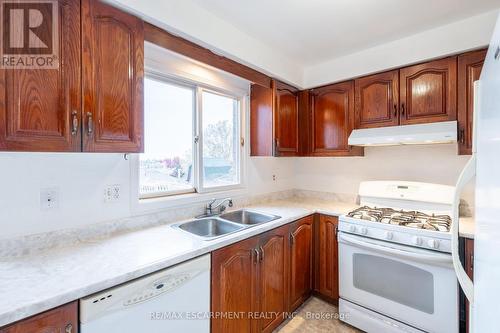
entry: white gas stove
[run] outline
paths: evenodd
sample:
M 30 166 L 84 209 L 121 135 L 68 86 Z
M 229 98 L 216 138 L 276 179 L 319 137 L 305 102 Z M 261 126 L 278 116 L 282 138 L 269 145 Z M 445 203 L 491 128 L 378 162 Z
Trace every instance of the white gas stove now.
M 412 182 L 375 181 L 361 183 L 359 191 L 361 207 L 339 218 L 339 251 L 340 311 L 346 313 L 345 322 L 369 332 L 458 332 L 458 288 L 451 257 L 451 219 L 455 188 L 451 186 Z

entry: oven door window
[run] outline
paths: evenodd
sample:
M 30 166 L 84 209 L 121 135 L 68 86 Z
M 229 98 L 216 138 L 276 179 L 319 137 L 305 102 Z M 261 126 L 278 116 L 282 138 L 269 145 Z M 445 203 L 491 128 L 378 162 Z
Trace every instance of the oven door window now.
M 433 275 L 429 272 L 413 266 L 397 261 L 378 256 L 360 253 L 353 254 L 353 285 L 359 289 L 384 298 L 429 314 L 434 314 L 434 282 Z

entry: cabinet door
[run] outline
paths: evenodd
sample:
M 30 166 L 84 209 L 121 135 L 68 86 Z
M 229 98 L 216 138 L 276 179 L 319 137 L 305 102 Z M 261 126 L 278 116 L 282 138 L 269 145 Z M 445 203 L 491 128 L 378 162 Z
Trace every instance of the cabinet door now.
M 40 314 L 18 322 L 12 325 L 0 329 L 0 333 L 63 333 L 78 333 L 78 302 L 76 301 Z
M 318 286 L 317 291 L 322 295 L 327 297 L 333 301 L 337 301 L 339 296 L 338 273 L 338 249 L 337 236 L 338 218 L 324 215 L 320 215 L 318 226 L 318 264 L 317 271 L 318 279 Z
M 143 52 L 144 46 L 143 21 L 127 13 L 96 0 L 84 0 L 82 4 L 83 50 L 83 75 L 84 107 L 83 111 L 84 123 L 83 143 L 85 151 L 102 152 L 127 152 L 131 153 L 143 151 L 143 69 L 144 65 Z
M 294 88 L 280 82 L 276 82 L 275 90 L 276 92 L 275 101 L 275 156 L 293 156 L 298 155 L 299 151 L 298 122 L 298 91 Z
M 487 49 L 463 54 L 458 57 L 458 115 L 458 139 L 459 154 L 463 155 L 472 153 L 472 141 L 474 93 L 474 81 L 479 80 Z
M 354 126 L 354 85 L 353 81 L 349 81 L 312 90 L 312 155 L 322 156 L 362 155 L 363 150 L 358 147 L 348 147 L 348 138 Z
M 248 314 L 254 311 L 257 307 L 257 282 L 258 266 L 257 257 L 258 238 L 253 238 L 236 243 L 227 247 L 217 250 L 212 253 L 212 288 L 211 293 L 212 311 L 219 313 L 241 313 L 241 316 L 221 318 L 212 318 L 211 322 L 212 332 L 252 332 L 256 331 L 256 321 L 251 319 Z
M 288 264 L 288 252 L 289 248 L 288 241 L 289 226 L 287 225 L 267 232 L 261 236 L 260 245 L 260 255 L 259 294 L 260 304 L 259 313 L 266 314 L 260 321 L 260 332 L 271 332 L 284 320 L 283 313 L 287 310 Z
M 355 128 L 368 128 L 394 126 L 399 124 L 399 70 L 386 72 L 358 79 L 355 80 Z
M 251 156 L 273 156 L 273 89 L 270 87 L 265 87 L 252 83 L 250 95 L 250 137 L 251 143 L 250 152 Z
M 80 53 L 80 2 L 76 0 L 58 0 L 57 4 L 59 17 L 59 69 L 0 69 L 0 150 L 7 151 L 43 151 L 50 152 L 81 151 L 81 135 L 79 127 L 81 119 Z
M 451 57 L 404 68 L 400 70 L 400 122 L 402 125 L 456 120 L 457 114 L 456 106 L 457 80 L 457 57 Z
M 291 228 L 290 235 L 290 291 L 289 300 L 290 311 L 294 310 L 299 306 L 309 297 L 312 286 L 312 240 L 313 216 L 309 216 L 294 223 Z

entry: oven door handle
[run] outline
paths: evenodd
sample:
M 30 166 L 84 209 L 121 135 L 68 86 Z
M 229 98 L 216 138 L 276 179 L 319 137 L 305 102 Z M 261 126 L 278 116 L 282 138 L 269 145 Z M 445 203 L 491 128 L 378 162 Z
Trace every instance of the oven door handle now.
M 344 233 L 339 233 L 339 242 L 346 244 L 351 245 L 369 250 L 378 252 L 390 256 L 396 256 L 404 259 L 408 259 L 413 261 L 417 261 L 429 264 L 440 265 L 452 265 L 452 259 L 450 255 L 438 253 L 434 254 L 424 254 L 416 252 L 412 252 L 403 250 L 397 248 L 389 247 L 381 245 L 371 242 L 359 239 L 357 236 L 351 236 Z

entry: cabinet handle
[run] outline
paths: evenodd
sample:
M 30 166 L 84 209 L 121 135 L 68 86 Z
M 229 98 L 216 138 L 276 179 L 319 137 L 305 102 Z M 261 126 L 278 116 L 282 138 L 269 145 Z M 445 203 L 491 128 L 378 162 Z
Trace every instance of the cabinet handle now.
M 87 132 L 90 136 L 93 133 L 94 129 L 93 118 L 93 114 L 91 112 L 87 112 L 88 121 Z
M 401 105 L 401 113 L 403 117 L 405 114 L 405 105 L 403 102 Z
M 262 246 L 258 249 L 260 249 L 260 261 L 261 263 L 264 259 L 264 252 Z
M 465 144 L 465 131 L 462 127 L 460 130 L 459 136 L 460 138 L 460 142 L 462 145 Z
M 66 325 L 65 329 L 65 333 L 72 333 L 73 331 L 73 325 L 70 323 Z
M 292 246 L 294 242 L 294 237 L 293 233 L 291 233 L 289 234 L 290 246 Z
M 397 104 L 394 104 L 394 117 L 398 116 L 397 115 Z
M 258 249 L 256 248 L 254 249 L 253 249 L 255 256 L 256 259 L 254 263 L 256 264 L 260 262 L 260 253 Z
M 72 113 L 72 126 L 71 133 L 74 137 L 76 135 L 78 131 L 78 127 L 79 123 L 77 115 L 78 114 L 77 111 L 74 110 Z
M 338 226 L 336 225 L 334 229 L 334 234 L 336 238 L 338 234 Z
M 279 156 L 279 151 L 280 147 L 279 143 L 279 139 L 275 138 L 274 141 L 274 156 Z

